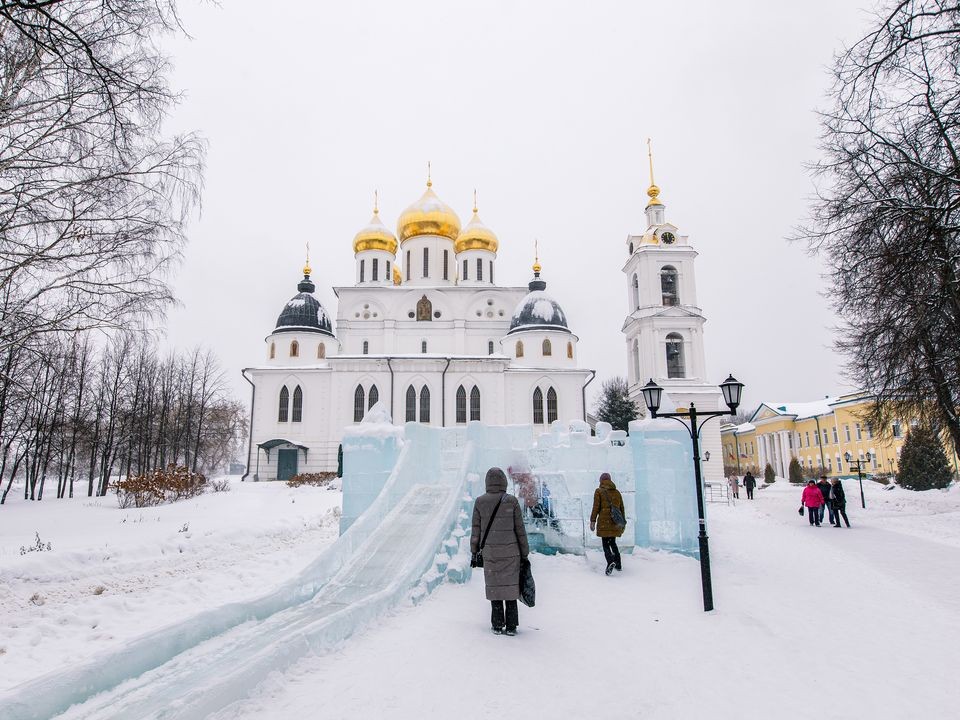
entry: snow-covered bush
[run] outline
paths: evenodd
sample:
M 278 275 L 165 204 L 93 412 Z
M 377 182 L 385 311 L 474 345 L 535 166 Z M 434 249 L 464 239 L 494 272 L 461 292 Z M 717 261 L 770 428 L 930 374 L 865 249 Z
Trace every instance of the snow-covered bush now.
M 210 488 L 215 493 L 231 491 L 230 481 L 228 477 L 223 477 L 212 480 L 210 483 Z
M 802 484 L 804 481 L 803 470 L 797 458 L 793 457 L 789 463 L 788 472 L 788 478 L 790 483 Z
M 287 485 L 291 487 L 298 487 L 302 485 L 323 486 L 327 485 L 337 476 L 337 472 L 322 472 L 318 473 L 302 473 L 294 476 L 287 481 Z
M 130 477 L 116 482 L 113 486 L 117 493 L 119 503 L 121 508 L 133 507 L 138 508 L 153 506 L 198 496 L 203 493 L 207 486 L 207 479 L 203 474 L 194 472 L 183 466 L 169 465 L 165 470 L 158 469 L 150 473 Z
M 897 477 L 897 483 L 906 489 L 917 490 L 927 490 L 947 487 L 952 480 L 953 474 L 942 444 L 937 433 L 928 427 L 918 426 L 909 430 L 901 452 Z
M 775 482 L 776 476 L 775 472 L 771 464 L 767 463 L 764 472 L 764 482 L 767 484 L 771 484 Z

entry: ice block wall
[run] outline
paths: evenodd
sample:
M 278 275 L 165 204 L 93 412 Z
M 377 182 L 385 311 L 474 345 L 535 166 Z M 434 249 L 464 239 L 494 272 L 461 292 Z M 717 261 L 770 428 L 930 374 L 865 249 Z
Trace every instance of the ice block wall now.
M 647 420 L 630 422 L 629 444 L 632 450 L 635 484 L 635 539 L 638 546 L 657 548 L 698 556 L 698 524 L 695 481 L 692 458 L 692 444 L 687 430 L 677 422 L 669 419 Z
M 363 424 L 348 429 L 343 440 L 342 510 L 340 524 L 341 536 L 373 502 L 381 491 L 398 461 L 403 444 L 403 428 L 385 424 Z

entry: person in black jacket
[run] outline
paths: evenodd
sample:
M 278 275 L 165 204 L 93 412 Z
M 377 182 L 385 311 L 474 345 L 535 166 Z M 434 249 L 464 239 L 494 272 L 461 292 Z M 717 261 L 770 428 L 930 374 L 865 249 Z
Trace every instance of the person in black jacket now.
M 829 502 L 830 492 L 832 486 L 826 475 L 821 475 L 817 487 L 819 488 L 824 499 L 824 504 L 819 507 L 819 522 L 822 523 L 825 509 L 829 509 L 829 516 L 831 524 L 834 524 L 834 520 L 835 514 L 833 509 Z
M 846 525 L 847 529 L 851 527 L 845 511 L 845 493 L 839 477 L 832 480 L 829 497 L 829 501 L 831 508 L 831 514 L 835 519 L 835 527 L 840 528 L 840 521 L 841 515 Z
M 748 499 L 753 499 L 753 493 L 756 486 L 756 480 L 750 471 L 748 470 L 743 479 L 743 484 L 746 489 Z

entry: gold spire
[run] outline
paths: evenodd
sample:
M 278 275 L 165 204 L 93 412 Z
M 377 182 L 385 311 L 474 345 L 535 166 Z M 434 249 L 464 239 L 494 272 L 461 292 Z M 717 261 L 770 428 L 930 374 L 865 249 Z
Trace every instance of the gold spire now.
M 469 223 L 460 232 L 455 242 L 454 249 L 457 254 L 469 250 L 478 249 L 496 253 L 500 244 L 494 232 L 486 227 L 479 218 L 477 204 L 477 192 L 474 188 L 473 216 Z
M 311 273 L 311 269 L 309 257 L 309 241 L 306 244 L 306 260 L 305 264 L 303 268 L 303 272 L 305 277 L 309 277 Z
M 373 211 L 374 215 L 378 215 L 379 210 L 378 203 L 378 190 L 375 190 L 375 199 Z
M 538 239 L 535 239 L 535 261 L 532 268 L 535 274 L 539 274 L 542 268 L 539 262 L 538 255 Z
M 652 152 L 652 143 L 649 137 L 647 141 L 648 147 L 648 152 L 650 179 L 650 185 L 647 192 L 650 199 L 647 205 L 649 207 L 663 204 L 658 198 L 661 189 L 655 184 L 654 179 Z
M 428 188 L 432 187 L 431 170 L 431 163 L 432 162 L 428 161 L 428 177 L 427 184 L 426 184 Z
M 477 192 L 475 188 L 473 191 L 473 213 L 476 214 L 478 213 L 477 200 Z

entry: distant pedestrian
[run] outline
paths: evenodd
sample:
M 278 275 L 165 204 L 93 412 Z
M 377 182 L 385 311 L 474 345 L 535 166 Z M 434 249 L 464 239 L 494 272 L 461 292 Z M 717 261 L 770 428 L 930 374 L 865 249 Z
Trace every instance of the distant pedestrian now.
M 529 547 L 519 502 L 516 497 L 507 493 L 507 478 L 499 467 L 491 467 L 485 477 L 486 493 L 475 500 L 472 519 L 471 552 L 474 556 L 482 555 L 486 597 L 491 603 L 491 620 L 493 632 L 499 634 L 515 635 L 518 624 L 519 581 L 522 561 L 526 560 L 529 553 Z
M 848 529 L 851 527 L 845 511 L 845 493 L 841 482 L 839 478 L 834 478 L 831 483 L 831 487 L 829 501 L 831 503 L 832 513 L 835 519 L 835 527 L 840 528 L 840 519 L 841 515 Z
M 728 479 L 729 486 L 731 495 L 736 499 L 739 499 L 739 478 L 735 475 L 731 475 Z
M 826 475 L 821 475 L 817 486 L 820 491 L 824 499 L 824 505 L 821 506 L 819 512 L 819 522 L 823 522 L 825 510 L 829 509 L 829 513 L 831 524 L 833 523 L 833 510 L 828 501 L 830 496 L 831 484 Z
M 590 518 L 590 531 L 595 531 L 602 540 L 602 545 L 607 566 L 605 572 L 609 576 L 614 570 L 622 571 L 621 557 L 615 540 L 624 533 L 626 514 L 622 497 L 612 480 L 610 474 L 606 472 L 600 475 L 599 486 L 595 491 L 593 505 Z M 622 526 L 618 521 L 624 522 Z
M 809 525 L 821 526 L 820 517 L 820 509 L 824 503 L 824 499 L 822 493 L 812 478 L 803 490 L 802 497 L 802 506 L 808 509 Z
M 746 490 L 748 499 L 753 499 L 754 490 L 756 486 L 756 480 L 750 471 L 748 470 L 744 477 L 743 483 Z

